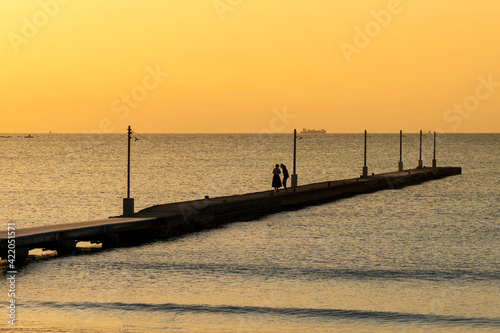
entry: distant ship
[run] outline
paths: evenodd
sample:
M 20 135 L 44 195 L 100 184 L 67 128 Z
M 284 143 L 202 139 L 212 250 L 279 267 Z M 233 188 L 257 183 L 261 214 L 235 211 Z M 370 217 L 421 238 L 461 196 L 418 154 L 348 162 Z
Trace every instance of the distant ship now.
M 303 128 L 302 132 L 300 133 L 303 134 L 308 134 L 312 133 L 317 134 L 325 134 L 326 132 L 326 130 L 325 129 L 317 130 L 313 129 L 309 129 Z

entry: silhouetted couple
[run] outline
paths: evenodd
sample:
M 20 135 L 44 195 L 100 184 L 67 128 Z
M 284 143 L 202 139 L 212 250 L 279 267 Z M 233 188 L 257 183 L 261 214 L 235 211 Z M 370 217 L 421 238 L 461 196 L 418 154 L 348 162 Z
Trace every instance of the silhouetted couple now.
M 285 191 L 287 191 L 287 188 L 286 183 L 289 176 L 288 170 L 284 164 L 281 164 L 281 168 L 283 172 L 283 184 L 280 177 L 281 172 L 280 167 L 280 165 L 276 164 L 274 169 L 273 170 L 273 174 L 272 187 L 276 190 L 274 191 L 278 192 L 280 187 L 284 187 Z

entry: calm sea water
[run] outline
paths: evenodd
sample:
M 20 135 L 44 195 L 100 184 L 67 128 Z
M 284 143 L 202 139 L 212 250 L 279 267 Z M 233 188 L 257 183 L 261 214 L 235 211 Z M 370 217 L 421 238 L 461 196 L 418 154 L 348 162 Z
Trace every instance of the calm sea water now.
M 233 223 L 220 228 L 136 247 L 102 251 L 93 244 L 79 244 L 78 255 L 57 258 L 53 252 L 31 251 L 28 264 L 16 277 L 17 330 L 24 332 L 396 332 L 500 332 L 499 197 L 500 134 L 443 134 L 438 139 L 437 159 L 440 166 L 461 166 L 464 174 L 401 189 L 382 191 L 296 211 L 271 215 L 254 221 Z M 126 194 L 126 135 L 108 135 L 44 134 L 28 140 L 11 134 L 11 138 L 0 138 L 0 202 L 3 230 L 10 221 L 19 228 L 96 219 L 120 214 L 122 199 Z M 138 134 L 132 145 L 132 194 L 138 209 L 162 203 L 271 189 L 272 170 L 275 163 L 285 163 L 292 172 L 293 141 L 291 135 L 215 134 L 198 135 Z M 298 142 L 297 172 L 300 184 L 356 177 L 361 173 L 363 159 L 363 134 L 328 134 L 324 135 L 304 135 Z M 395 171 L 399 160 L 399 134 L 374 134 L 369 137 L 368 165 L 370 173 Z M 418 134 L 407 134 L 404 139 L 404 167 L 416 167 L 418 158 Z M 0 283 L 0 333 L 15 331 L 7 322 L 7 281 L 3 277 Z M 432 158 L 432 136 L 424 137 L 423 163 L 430 166 Z

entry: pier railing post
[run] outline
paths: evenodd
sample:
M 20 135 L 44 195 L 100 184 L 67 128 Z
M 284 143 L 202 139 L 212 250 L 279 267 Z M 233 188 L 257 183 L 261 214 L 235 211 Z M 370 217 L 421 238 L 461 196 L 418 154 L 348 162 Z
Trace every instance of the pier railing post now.
M 434 131 L 434 145 L 433 154 L 432 167 L 437 167 L 436 156 L 436 131 Z
M 127 198 L 123 198 L 123 215 L 126 216 L 133 216 L 134 212 L 134 199 L 130 197 L 130 176 L 131 144 L 131 137 L 132 131 L 130 126 L 128 126 L 128 154 L 127 175 Z
M 291 186 L 294 190 L 297 186 L 298 182 L 298 176 L 296 173 L 296 150 L 297 132 L 295 128 L 294 130 L 294 144 L 293 163 L 293 173 L 291 179 Z
M 420 151 L 418 163 L 418 168 L 423 168 L 422 153 L 422 130 L 420 130 Z
M 364 136 L 364 163 L 362 177 L 366 177 L 368 176 L 367 159 L 367 132 L 365 129 Z
M 398 168 L 399 171 L 403 171 L 404 166 L 403 168 L 402 153 L 402 139 L 403 137 L 402 130 L 400 130 L 400 158 Z

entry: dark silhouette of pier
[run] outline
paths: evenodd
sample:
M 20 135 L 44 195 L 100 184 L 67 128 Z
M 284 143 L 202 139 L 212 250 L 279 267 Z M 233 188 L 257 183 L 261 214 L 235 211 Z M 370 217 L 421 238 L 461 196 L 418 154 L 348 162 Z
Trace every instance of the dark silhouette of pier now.
M 29 250 L 37 248 L 55 250 L 60 254 L 67 255 L 73 253 L 77 242 L 86 241 L 102 244 L 103 248 L 110 248 L 136 245 L 154 240 L 165 239 L 205 229 L 214 228 L 230 222 L 251 220 L 282 211 L 292 210 L 386 189 L 396 189 L 454 175 L 461 174 L 461 167 L 421 167 L 420 168 L 342 180 L 329 181 L 299 186 L 287 191 L 266 191 L 230 196 L 203 199 L 153 206 L 127 216 L 122 216 L 99 220 L 54 225 L 49 226 L 15 229 L 15 238 L 9 237 L 8 230 L 0 231 L 0 254 L 3 260 L 15 251 L 16 266 L 26 260 Z

